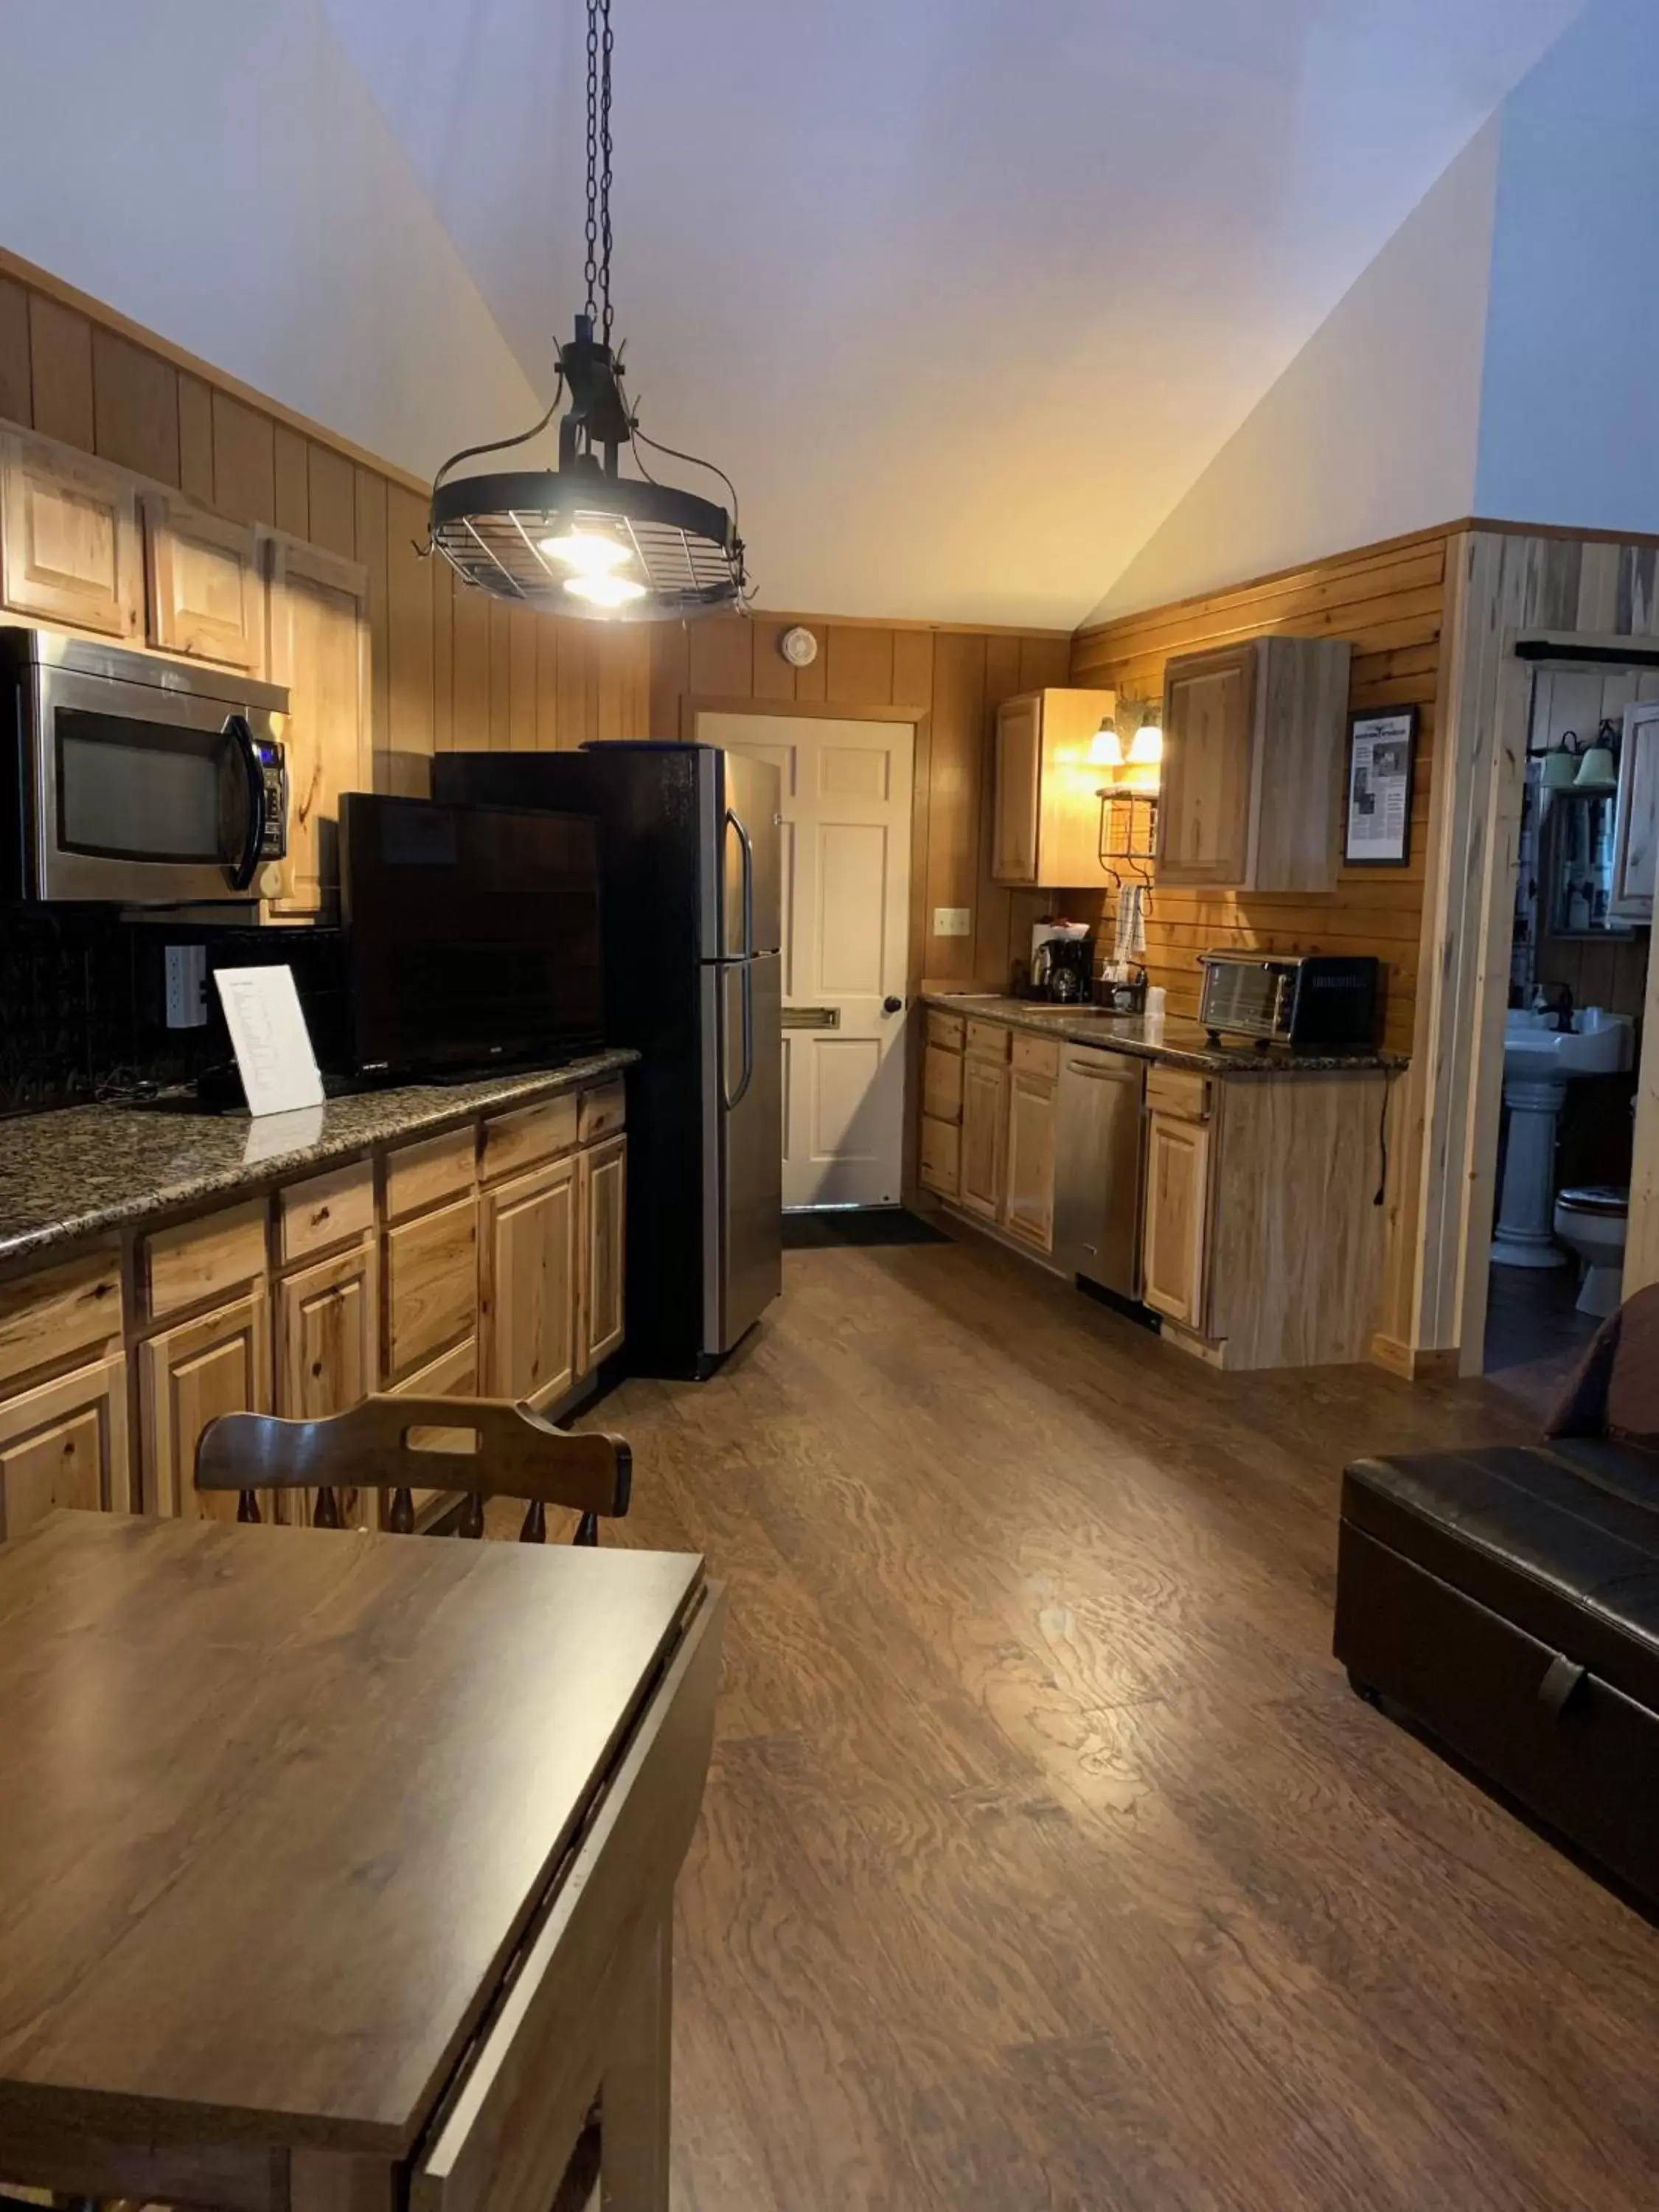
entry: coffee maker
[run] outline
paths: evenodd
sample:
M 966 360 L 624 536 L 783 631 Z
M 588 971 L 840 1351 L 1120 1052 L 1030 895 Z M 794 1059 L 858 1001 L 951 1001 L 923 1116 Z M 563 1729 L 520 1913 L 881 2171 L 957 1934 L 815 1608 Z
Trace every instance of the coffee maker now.
M 1031 969 L 1031 990 L 1033 997 L 1060 1004 L 1088 1002 L 1091 995 L 1094 940 L 1089 936 L 1054 937 L 1048 938 L 1036 949 Z

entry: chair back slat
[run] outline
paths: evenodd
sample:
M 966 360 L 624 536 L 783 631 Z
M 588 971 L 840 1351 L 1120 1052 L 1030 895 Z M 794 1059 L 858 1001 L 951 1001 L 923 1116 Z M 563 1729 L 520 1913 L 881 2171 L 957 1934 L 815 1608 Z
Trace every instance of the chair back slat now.
M 466 1538 L 483 1537 L 487 1500 L 509 1497 L 527 1505 L 520 1540 L 544 1542 L 548 1506 L 579 1514 L 576 1544 L 597 1545 L 599 1517 L 619 1517 L 627 1512 L 631 1486 L 631 1453 L 626 1441 L 611 1435 L 564 1431 L 527 1408 L 506 1401 L 396 1396 L 381 1393 L 334 1417 L 302 1422 L 241 1412 L 222 1416 L 204 1431 L 198 1447 L 196 1483 L 200 1491 L 237 1491 L 239 1520 L 260 1521 L 257 1489 L 316 1491 L 313 1525 L 342 1528 L 341 1492 L 375 1489 L 391 1492 L 385 1524 L 398 1534 L 414 1532 L 416 1489 L 460 1489 L 464 1496 L 456 1533 Z M 442 1431 L 442 1449 L 414 1442 L 416 1434 Z M 471 1450 L 453 1449 L 456 1436 L 471 1437 Z

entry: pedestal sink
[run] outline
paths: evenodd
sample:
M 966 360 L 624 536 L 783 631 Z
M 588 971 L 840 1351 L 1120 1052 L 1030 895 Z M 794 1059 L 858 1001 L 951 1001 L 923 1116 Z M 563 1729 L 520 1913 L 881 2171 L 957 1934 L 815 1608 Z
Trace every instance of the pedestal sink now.
M 1554 1013 L 1511 1011 L 1506 1019 L 1503 1098 L 1510 1111 L 1509 1138 L 1498 1216 L 1491 1255 L 1494 1264 L 1549 1269 L 1566 1263 L 1567 1255 L 1553 1240 L 1556 1125 L 1570 1080 L 1583 1076 L 1620 1072 L 1632 1066 L 1633 1041 L 1632 1020 L 1596 1009 L 1583 1009 L 1576 1015 L 1571 1030 L 1557 1030 Z

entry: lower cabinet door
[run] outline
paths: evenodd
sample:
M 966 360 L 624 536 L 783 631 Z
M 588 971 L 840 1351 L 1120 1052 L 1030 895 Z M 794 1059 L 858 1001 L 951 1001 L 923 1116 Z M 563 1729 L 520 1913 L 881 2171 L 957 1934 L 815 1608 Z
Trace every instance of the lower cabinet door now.
M 626 1138 L 620 1136 L 579 1154 L 582 1265 L 580 1299 L 580 1372 L 585 1376 L 623 1344 L 625 1334 L 626 1202 Z
M 1056 1088 L 1054 1083 L 1016 1071 L 1011 1078 L 1004 1223 L 1010 1233 L 1048 1253 L 1053 1249 L 1055 1176 Z
M 994 1221 L 1001 1217 L 1005 1193 L 1009 1079 L 1007 1066 L 969 1058 L 964 1061 L 960 1152 L 959 1201 L 963 1208 Z
M 434 1486 L 412 1490 L 414 1509 L 417 1516 L 446 1495 L 453 1495 L 464 1486 L 466 1466 L 477 1443 L 474 1431 L 422 1427 L 409 1431 L 414 1446 L 434 1455 Z M 389 1395 L 423 1397 L 471 1397 L 479 1395 L 479 1346 L 475 1337 L 449 1350 L 407 1378 Z M 365 1516 L 372 1526 L 384 1526 L 391 1502 L 390 1492 L 367 1497 Z M 442 1482 L 446 1454 L 453 1457 L 456 1478 L 452 1486 Z
M 159 1332 L 138 1346 L 141 1450 L 144 1510 L 165 1515 L 235 1519 L 239 1503 L 235 1492 L 198 1493 L 194 1487 L 195 1449 L 203 1430 L 221 1414 L 239 1411 L 270 1412 L 271 1395 L 271 1360 L 269 1306 L 262 1284 L 239 1298 L 207 1314 Z M 264 1518 L 275 1518 L 270 1492 L 261 1492 L 259 1504 Z
M 1143 1297 L 1147 1305 L 1184 1326 L 1203 1333 L 1211 1135 L 1208 1126 L 1154 1113 L 1149 1121 L 1143 1242 Z
M 919 1170 L 922 1186 L 950 1200 L 958 1199 L 960 1182 L 961 1128 L 957 1123 L 938 1120 L 924 1114 L 921 1127 Z
M 577 1352 L 578 1174 L 576 1159 L 567 1158 L 485 1193 L 483 1199 L 482 1301 L 484 1395 L 541 1405 L 551 1402 L 568 1389 L 575 1376 Z
M 46 1515 L 59 1506 L 118 1511 L 129 1509 L 126 1362 L 118 1354 L 0 1402 L 0 1542 L 14 1541 Z
M 374 1389 L 377 1317 L 377 1266 L 374 1243 L 369 1242 L 279 1279 L 275 1288 L 275 1409 L 287 1419 L 324 1419 L 358 1403 Z M 315 1492 L 290 1492 L 282 1502 L 287 1520 L 308 1522 L 315 1516 Z M 367 1517 L 359 1493 L 349 1490 L 337 1496 L 343 1516 L 349 1527 Z
M 471 1193 L 419 1217 L 393 1224 L 385 1233 L 386 1331 L 385 1372 L 388 1385 L 400 1384 L 446 1349 L 477 1335 L 478 1304 L 478 1201 Z

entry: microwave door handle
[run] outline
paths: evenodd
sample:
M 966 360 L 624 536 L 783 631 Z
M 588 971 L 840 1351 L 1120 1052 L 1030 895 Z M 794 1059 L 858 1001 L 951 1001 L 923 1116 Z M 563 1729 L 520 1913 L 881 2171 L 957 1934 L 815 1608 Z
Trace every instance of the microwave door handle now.
M 257 871 L 263 842 L 265 793 L 263 766 L 252 730 L 246 717 L 233 713 L 225 721 L 222 733 L 233 740 L 240 753 L 245 769 L 248 814 L 246 834 L 240 855 L 226 859 L 232 888 L 240 891 L 251 886 Z

